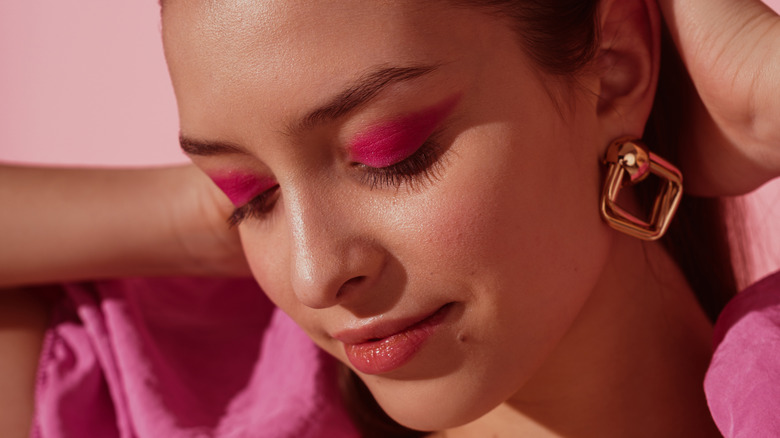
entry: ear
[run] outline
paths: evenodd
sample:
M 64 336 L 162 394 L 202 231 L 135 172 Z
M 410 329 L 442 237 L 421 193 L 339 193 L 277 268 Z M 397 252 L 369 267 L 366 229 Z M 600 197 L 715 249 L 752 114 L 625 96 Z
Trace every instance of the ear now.
M 607 145 L 616 138 L 626 136 L 641 137 L 652 107 L 657 85 L 660 54 L 660 30 L 661 22 L 660 13 L 654 0 L 604 0 L 601 5 L 600 14 L 601 35 L 599 48 L 595 61 L 599 83 L 597 110 L 603 136 L 603 145 Z

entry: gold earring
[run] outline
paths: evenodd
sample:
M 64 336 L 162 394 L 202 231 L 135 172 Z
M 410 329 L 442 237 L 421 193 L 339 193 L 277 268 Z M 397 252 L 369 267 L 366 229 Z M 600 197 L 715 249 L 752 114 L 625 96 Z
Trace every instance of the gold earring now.
M 651 152 L 641 141 L 624 138 L 612 143 L 607 150 L 604 161 L 609 166 L 601 198 L 601 216 L 613 228 L 634 237 L 646 240 L 657 240 L 665 233 L 679 205 L 682 194 L 682 175 L 676 167 Z M 651 173 L 665 180 L 655 200 L 649 221 L 644 221 L 634 216 L 616 204 L 620 189 L 639 183 Z

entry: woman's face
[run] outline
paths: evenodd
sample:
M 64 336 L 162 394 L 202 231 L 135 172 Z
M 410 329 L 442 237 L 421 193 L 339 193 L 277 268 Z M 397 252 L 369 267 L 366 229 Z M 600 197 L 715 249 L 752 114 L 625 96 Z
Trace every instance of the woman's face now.
M 384 409 L 399 422 L 418 429 L 441 429 L 472 420 L 519 393 L 561 341 L 596 283 L 609 252 L 610 234 L 598 216 L 599 152 L 609 139 L 599 129 L 595 97 L 568 89 L 538 70 L 519 47 L 517 36 L 503 20 L 476 9 L 450 7 L 445 2 L 391 1 L 207 1 L 176 0 L 164 7 L 164 34 L 167 56 L 179 105 L 184 148 L 240 208 L 235 218 L 254 276 L 273 301 L 288 314 L 323 348 L 359 374 Z

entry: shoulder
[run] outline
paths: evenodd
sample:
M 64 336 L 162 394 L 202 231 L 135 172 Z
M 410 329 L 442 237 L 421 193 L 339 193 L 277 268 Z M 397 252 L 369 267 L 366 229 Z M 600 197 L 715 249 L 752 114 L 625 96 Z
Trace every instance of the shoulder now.
M 715 422 L 726 437 L 745 437 L 770 436 L 780 432 L 780 417 L 776 416 L 780 409 L 780 271 L 765 278 L 739 294 L 729 303 L 719 317 L 715 327 L 713 338 L 715 350 L 704 384 L 709 406 Z

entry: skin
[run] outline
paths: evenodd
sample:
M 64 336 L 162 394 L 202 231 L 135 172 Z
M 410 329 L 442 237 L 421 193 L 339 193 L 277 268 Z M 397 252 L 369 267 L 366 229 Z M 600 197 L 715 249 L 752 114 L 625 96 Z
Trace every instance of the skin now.
M 1 281 L 0 348 L 2 352 L 0 436 L 26 436 L 32 408 L 31 389 L 48 306 L 44 300 L 30 299 L 37 290 L 15 288 L 19 285 L 132 275 L 240 274 L 245 272 L 243 256 L 233 233 L 223 225 L 231 204 L 198 174 L 187 169 L 155 170 L 131 173 L 88 170 L 27 169 L 0 167 L 0 197 L 2 204 L 19 206 L 0 216 L 4 229 L 36 229 L 36 234 L 6 233 L 3 242 Z M 688 123 L 690 152 L 683 165 L 687 191 L 715 195 L 743 193 L 780 174 L 776 121 L 778 100 L 773 74 L 778 70 L 776 51 L 780 19 L 757 1 L 743 0 L 737 7 L 732 0 L 661 0 L 663 12 L 696 88 L 689 97 L 700 101 Z M 638 256 L 636 245 L 628 245 L 624 256 L 631 261 L 652 260 L 657 274 L 648 280 L 645 264 L 615 265 L 612 269 L 624 275 L 634 271 L 636 280 L 619 285 L 632 291 L 633 301 L 615 301 L 603 311 L 603 328 L 619 325 L 605 322 L 620 314 L 641 330 L 626 329 L 625 333 L 639 333 L 646 342 L 638 353 L 632 350 L 640 340 L 632 337 L 601 336 L 601 360 L 588 351 L 590 367 L 579 367 L 568 380 L 559 377 L 555 386 L 540 372 L 528 380 L 540 387 L 560 390 L 572 408 L 565 417 L 585 425 L 601 425 L 599 436 L 608 436 L 604 429 L 619 430 L 613 422 L 620 419 L 639 430 L 622 436 L 654 435 L 654 429 L 638 419 L 657 416 L 650 425 L 662 429 L 675 421 L 693 426 L 700 417 L 701 395 L 691 384 L 700 381 L 706 325 L 702 323 L 677 272 L 653 245 Z M 505 404 L 460 431 L 484 436 L 486 429 L 561 434 L 573 427 L 560 419 L 560 404 L 536 403 L 535 409 L 517 403 Z M 623 117 L 605 124 L 637 134 L 633 112 L 620 107 Z M 312 23 L 305 17 L 275 34 L 280 40 L 301 30 L 301 23 Z M 660 328 L 645 321 L 662 314 L 668 325 Z M 327 57 L 316 53 L 306 61 L 326 66 Z M 581 397 L 566 393 L 566 383 L 575 381 Z M 628 373 L 614 370 L 616 351 Z M 377 17 L 372 20 L 386 28 L 397 22 Z M 654 370 L 650 375 L 636 373 L 640 368 Z M 670 410 L 664 415 L 657 410 L 665 405 Z M 641 414 L 628 415 L 629 406 Z M 109 219 L 94 222 L 96 214 Z M 564 341 L 555 350 L 566 351 Z M 129 231 L 127 224 L 142 224 Z M 660 431 L 654 436 L 674 436 Z M 322 73 L 331 78 L 336 70 Z M 219 26 L 200 29 L 219 31 Z M 555 353 L 545 363 L 554 363 Z M 641 374 L 643 381 L 630 380 Z
M 47 284 L 118 277 L 147 276 L 247 275 L 248 269 L 236 235 L 226 232 L 224 219 L 230 210 L 230 203 L 203 174 L 192 166 L 134 170 L 28 168 L 2 165 L 0 169 L 0 204 L 15 207 L 0 209 L 0 222 L 6 231 L 0 240 L 0 367 L 0 437 L 29 437 L 35 404 L 34 391 L 44 334 L 49 327 L 50 308 L 58 302 L 58 288 Z
M 641 134 L 654 94 L 657 65 L 658 12 L 643 1 L 606 2 L 601 15 L 604 44 L 591 72 L 581 76 L 578 91 L 540 72 L 525 56 L 512 30 L 501 20 L 477 10 L 402 1 L 368 5 L 364 2 L 222 2 L 211 4 L 184 0 L 166 4 L 163 15 L 166 54 L 178 100 L 183 136 L 203 142 L 231 144 L 231 153 L 192 157 L 208 175 L 231 170 L 274 178 L 280 184 L 270 213 L 238 226 L 252 273 L 273 301 L 299 323 L 318 345 L 346 364 L 348 360 L 334 333 L 367 321 L 391 320 L 424 313 L 454 302 L 450 316 L 409 363 L 391 373 L 361 376 L 384 409 L 405 426 L 460 436 L 527 433 L 533 436 L 706 436 L 714 434 L 699 385 L 709 357 L 709 327 L 677 267 L 657 244 L 644 244 L 611 230 L 599 219 L 600 160 L 605 146 L 615 137 Z M 458 92 L 462 97 L 441 135 L 447 149 L 434 179 L 398 187 L 373 187 L 365 182 L 365 170 L 349 160 L 345 145 L 367 126 L 426 108 Z M 367 103 L 337 119 L 292 134 L 287 128 L 376 65 L 433 65 L 440 66 L 430 74 L 388 87 Z
M 230 210 L 230 204 L 209 179 L 192 166 L 168 168 L 123 170 L 111 169 L 74 169 L 28 168 L 0 165 L 0 203 L 19 207 L 0 211 L 1 226 L 15 231 L 3 235 L 0 256 L 0 289 L 73 281 L 131 276 L 150 276 L 245 275 L 248 270 L 236 236 L 226 232 L 224 219 Z
M 0 294 L 0 358 L 0 403 L 0 436 L 12 438 L 29 436 L 34 410 L 34 396 L 40 350 L 48 320 L 48 302 L 46 298 L 57 292 L 47 288 L 20 288 L 4 290 Z
M 681 166 L 688 178 L 688 192 L 709 196 L 744 194 L 780 175 L 780 131 L 776 128 L 780 106 L 777 88 L 777 73 L 780 69 L 780 17 L 766 5 L 758 1 L 743 0 L 659 0 L 660 4 L 674 40 L 694 84 L 687 97 L 693 104 L 686 120 L 686 141 L 696 146 L 685 150 Z

